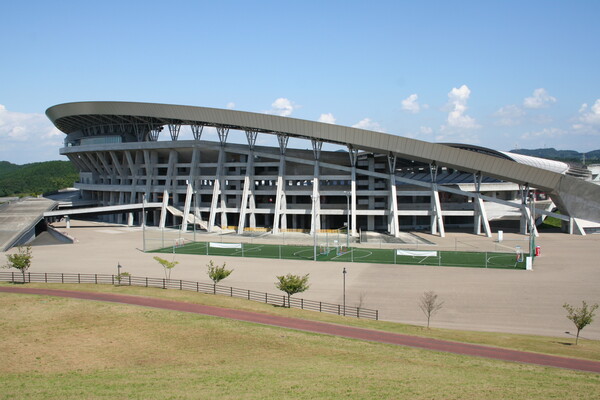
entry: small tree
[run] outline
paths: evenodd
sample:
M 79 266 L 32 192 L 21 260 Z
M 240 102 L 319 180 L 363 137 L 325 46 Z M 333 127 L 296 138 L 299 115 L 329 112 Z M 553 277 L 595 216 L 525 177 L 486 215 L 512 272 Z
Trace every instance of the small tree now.
M 576 338 L 576 345 L 578 344 L 578 340 L 580 332 L 583 328 L 592 323 L 595 315 L 595 311 L 599 306 L 598 304 L 594 304 L 590 306 L 584 301 L 582 301 L 582 308 L 577 308 L 572 306 L 566 303 L 563 306 L 568 312 L 567 318 L 573 322 L 577 329 Z
M 171 271 L 178 263 L 178 261 L 169 261 L 161 258 L 157 256 L 154 256 L 156 257 L 152 257 L 163 267 L 164 271 L 166 280 L 170 280 Z
M 305 292 L 310 286 L 308 285 L 309 273 L 303 276 L 288 274 L 284 276 L 277 276 L 278 282 L 275 283 L 276 287 L 283 292 L 287 293 L 288 303 L 288 309 L 290 306 L 290 299 L 291 295 L 298 293 Z M 284 305 L 285 307 L 285 300 Z
M 427 328 L 429 329 L 431 317 L 441 309 L 444 303 L 438 300 L 438 296 L 435 292 L 431 291 L 426 291 L 422 296 L 419 302 L 419 306 L 427 318 Z
M 226 262 L 221 266 L 215 266 L 213 260 L 210 260 L 209 264 L 207 264 L 207 269 L 208 267 L 207 273 L 209 277 L 214 283 L 214 288 L 213 293 L 216 294 L 216 285 L 222 280 L 228 277 L 234 270 L 226 270 Z
M 6 255 L 7 259 L 7 263 L 3 268 L 14 268 L 20 270 L 22 274 L 24 284 L 26 281 L 25 275 L 27 270 L 30 268 L 32 259 L 33 257 L 31 253 L 31 246 L 19 246 L 17 253 L 11 254 Z
M 117 282 L 117 286 L 119 286 L 121 283 L 121 281 L 123 278 L 131 276 L 130 273 L 126 272 L 121 272 L 115 276 Z

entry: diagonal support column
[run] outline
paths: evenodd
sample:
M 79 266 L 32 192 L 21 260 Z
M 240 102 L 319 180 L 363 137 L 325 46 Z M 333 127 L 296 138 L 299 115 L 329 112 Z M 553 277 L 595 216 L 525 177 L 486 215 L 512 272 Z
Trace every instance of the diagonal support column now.
M 186 186 L 186 194 L 183 213 L 183 220 L 181 225 L 181 229 L 182 233 L 187 231 L 188 219 L 189 214 L 191 205 L 191 200 L 193 195 L 193 191 L 192 186 L 189 182 Z
M 258 133 L 255 131 L 249 130 L 245 132 L 250 150 L 247 156 L 246 165 L 246 173 L 244 179 L 244 183 L 240 207 L 240 213 L 238 225 L 238 234 L 242 234 L 244 231 L 246 223 L 246 217 L 248 213 L 248 204 L 249 196 L 253 196 L 254 168 L 254 149 Z M 252 216 L 254 215 L 254 206 L 250 211 Z
M 432 184 L 431 204 L 432 210 L 431 223 L 431 234 L 437 234 L 439 230 L 439 237 L 445 237 L 445 231 L 442 214 L 442 211 L 437 184 Z
M 445 237 L 445 230 L 443 221 L 441 203 L 439 197 L 439 193 L 437 183 L 437 178 L 438 168 L 435 161 L 430 164 L 431 184 L 431 191 L 432 189 L 431 198 L 431 234 L 437 234 L 439 230 L 440 237 Z
M 281 218 L 285 218 L 285 210 L 281 211 L 285 203 L 285 187 L 284 189 L 285 181 L 285 155 L 289 136 L 282 134 L 277 134 L 280 150 L 280 159 L 278 172 L 275 207 L 274 214 L 273 231 L 272 229 L 273 234 L 279 233 L 280 221 Z
M 161 208 L 160 220 L 159 224 L 159 228 L 164 229 L 166 221 L 167 212 L 167 208 L 169 199 L 169 194 L 167 190 L 163 190 L 163 196 Z
M 350 205 L 351 215 L 351 227 L 348 227 L 352 236 L 357 236 L 356 221 L 356 206 L 357 202 L 356 189 L 356 167 L 358 152 L 359 151 L 351 146 L 348 146 L 351 168 L 351 177 L 350 181 L 351 191 Z
M 211 201 L 211 205 L 208 228 L 210 232 L 214 229 L 217 210 L 217 207 L 220 202 L 221 220 L 221 227 L 226 226 L 226 205 L 223 187 L 224 184 L 223 179 L 223 170 L 225 159 L 225 152 L 224 148 L 228 133 L 228 128 L 222 128 L 218 127 L 217 129 L 221 145 L 219 149 L 218 161 L 216 175 L 213 186 L 213 195 Z
M 321 228 L 320 217 L 320 188 L 319 190 L 320 182 L 320 157 L 322 145 L 322 142 L 313 139 L 311 141 L 313 149 L 313 153 L 315 160 L 314 166 L 313 181 L 312 203 L 311 216 L 312 214 L 311 233 L 312 235 L 316 235 Z
M 487 237 L 491 237 L 492 236 L 488 218 L 487 219 L 487 214 L 483 200 L 481 196 L 480 190 L 483 177 L 482 176 L 481 172 L 478 172 L 473 175 L 474 177 L 474 182 L 476 191 L 476 195 L 473 200 L 474 210 L 474 232 L 477 236 L 481 234 L 481 228 L 483 224 L 484 231 Z
M 178 139 L 179 133 L 181 128 L 181 124 L 168 124 L 168 128 L 170 133 L 171 139 L 173 141 L 177 141 Z
M 399 226 L 398 206 L 397 199 L 397 190 L 395 176 L 396 156 L 392 154 L 388 154 L 389 180 L 389 199 L 388 203 L 389 207 L 388 222 L 388 227 L 389 233 L 395 237 L 398 237 L 400 233 Z
M 194 139 L 195 140 L 200 141 L 204 126 L 202 125 L 193 124 L 191 125 L 190 126 Z

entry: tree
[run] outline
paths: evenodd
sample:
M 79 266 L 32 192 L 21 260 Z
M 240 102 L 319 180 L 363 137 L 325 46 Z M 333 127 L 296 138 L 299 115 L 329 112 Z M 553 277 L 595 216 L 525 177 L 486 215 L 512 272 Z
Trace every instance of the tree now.
M 178 261 L 174 261 L 170 262 L 157 256 L 154 256 L 156 257 L 152 257 L 163 267 L 164 271 L 166 280 L 170 280 L 171 271 L 178 263 Z
M 117 285 L 118 287 L 121 283 L 121 281 L 123 278 L 131 276 L 131 274 L 127 272 L 121 272 L 115 276 L 115 278 L 117 281 Z
M 211 259 L 208 265 L 207 263 L 207 269 L 208 267 L 207 273 L 209 277 L 214 283 L 214 294 L 216 294 L 216 287 L 217 283 L 226 278 L 234 271 L 232 270 L 226 270 L 226 262 L 221 266 L 215 266 L 213 261 Z
M 438 300 L 438 296 L 435 292 L 431 291 L 426 291 L 421 297 L 419 302 L 419 306 L 427 318 L 427 328 L 429 329 L 431 317 L 439 311 L 443 307 L 443 302 Z
M 599 306 L 598 304 L 594 304 L 590 306 L 584 301 L 582 301 L 582 308 L 577 308 L 572 306 L 566 303 L 563 306 L 568 312 L 567 318 L 573 322 L 577 329 L 576 340 L 576 345 L 578 344 L 578 340 L 580 332 L 583 328 L 592 323 L 595 315 L 595 311 Z
M 31 246 L 27 246 L 19 246 L 17 253 L 11 254 L 6 255 L 8 263 L 3 268 L 14 268 L 20 270 L 22 274 L 23 278 L 23 283 L 27 282 L 25 278 L 26 271 L 30 268 L 32 259 L 33 257 L 31 253 Z
M 278 282 L 275 283 L 276 287 L 283 292 L 287 293 L 288 303 L 288 309 L 290 306 L 290 296 L 294 294 L 303 292 L 307 290 L 310 286 L 308 285 L 309 273 L 303 276 L 288 274 L 284 276 L 277 276 Z M 284 304 L 285 307 L 285 301 Z

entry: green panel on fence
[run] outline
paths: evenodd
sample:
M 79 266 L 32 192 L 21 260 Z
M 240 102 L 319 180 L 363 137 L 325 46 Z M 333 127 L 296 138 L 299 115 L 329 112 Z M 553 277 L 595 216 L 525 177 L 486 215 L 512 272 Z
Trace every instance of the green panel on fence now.
M 511 253 L 448 251 L 436 251 L 435 255 L 427 254 L 421 255 L 417 252 L 413 255 L 396 255 L 396 249 L 353 248 L 317 246 L 316 251 L 316 261 L 353 262 L 387 264 L 443 266 L 486 268 L 525 269 L 525 261 L 517 261 L 517 254 Z M 188 242 L 182 245 L 166 247 L 152 252 L 161 253 L 192 254 L 205 255 L 247 257 L 300 260 L 313 260 L 315 256 L 315 246 L 233 243 Z

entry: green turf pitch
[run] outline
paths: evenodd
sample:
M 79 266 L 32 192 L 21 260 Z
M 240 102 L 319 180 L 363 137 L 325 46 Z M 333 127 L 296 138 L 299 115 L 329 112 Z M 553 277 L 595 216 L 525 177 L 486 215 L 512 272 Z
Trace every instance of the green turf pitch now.
M 524 261 L 517 262 L 516 255 L 511 253 L 444 251 L 438 251 L 436 256 L 417 256 L 396 255 L 396 249 L 349 248 L 345 252 L 341 253 L 334 247 L 327 249 L 317 247 L 316 261 L 355 262 L 387 264 L 443 266 L 467 267 L 484 268 L 498 268 L 525 269 Z M 309 260 L 314 260 L 314 247 L 310 246 L 277 245 L 267 244 L 242 244 L 241 248 L 224 248 L 211 246 L 206 242 L 191 242 L 184 245 L 168 247 L 153 251 L 157 253 L 167 253 L 246 257 L 282 259 Z

